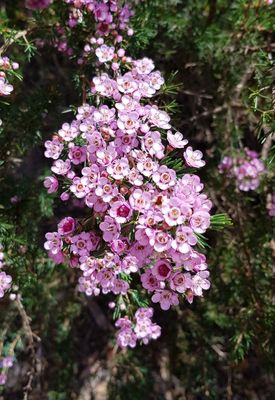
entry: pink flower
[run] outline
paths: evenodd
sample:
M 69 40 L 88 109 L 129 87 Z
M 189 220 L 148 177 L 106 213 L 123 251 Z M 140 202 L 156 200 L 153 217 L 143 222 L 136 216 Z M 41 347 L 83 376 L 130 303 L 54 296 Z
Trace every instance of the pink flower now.
M 86 161 L 86 147 L 74 146 L 70 148 L 68 156 L 71 161 L 74 165 L 78 165 Z
M 74 126 L 67 123 L 64 123 L 62 126 L 62 130 L 61 128 L 58 132 L 59 136 L 63 138 L 66 141 L 71 141 L 75 139 L 78 135 L 79 133 L 78 129 Z
M 125 223 L 125 222 L 129 221 L 132 215 L 132 210 L 128 202 L 124 201 L 117 201 L 113 203 L 112 203 L 111 207 L 109 211 L 110 216 L 114 218 L 119 224 Z
M 137 111 L 140 106 L 138 101 L 137 101 L 130 96 L 128 95 L 123 95 L 121 98 L 120 102 L 117 102 L 115 106 L 120 112 L 126 112 Z
M 271 201 L 268 206 L 269 214 L 269 216 L 274 217 L 275 217 L 275 196 L 274 194 L 271 198 Z
M 129 164 L 128 159 L 124 157 L 125 158 L 118 159 L 114 161 L 113 162 L 111 165 L 108 165 L 107 170 L 107 171 L 114 179 L 119 180 L 123 179 L 128 175 L 130 170 L 129 168 Z
M 105 240 L 107 242 L 111 242 L 119 237 L 120 230 L 120 226 L 118 224 L 113 218 L 109 216 L 105 216 L 104 221 L 100 223 L 99 227 L 103 232 L 103 240 Z
M 179 303 L 178 295 L 168 290 L 163 290 L 155 293 L 152 297 L 152 302 L 155 303 L 160 303 L 160 306 L 162 310 L 167 310 L 173 305 L 178 305 Z
M 136 345 L 137 338 L 135 334 L 131 328 L 126 328 L 120 330 L 117 336 L 117 343 L 119 347 L 124 348 L 129 347 L 134 348 Z
M 135 168 L 131 169 L 127 177 L 128 180 L 132 185 L 140 187 L 143 183 L 143 177 Z
M 102 45 L 96 49 L 95 53 L 101 63 L 104 63 L 112 60 L 114 56 L 115 49 L 114 47 L 110 47 L 104 44 Z
M 70 160 L 62 161 L 64 160 L 59 159 L 57 160 L 56 160 L 51 168 L 51 169 L 55 174 L 59 175 L 63 175 L 63 176 L 67 174 L 71 168 L 71 165 Z
M 2 364 L 2 368 L 6 368 L 7 369 L 12 367 L 13 365 L 13 357 L 9 356 L 5 357 L 4 357 L 1 363 Z
M 198 273 L 192 278 L 192 290 L 196 296 L 202 296 L 203 294 L 203 290 L 208 290 L 210 287 L 210 283 L 207 278 L 209 277 L 209 272 L 207 271 L 202 271 Z
M 185 147 L 185 146 L 188 142 L 188 140 L 184 139 L 183 140 L 183 136 L 180 132 L 176 132 L 174 135 L 171 131 L 168 131 L 167 134 L 167 139 L 170 145 L 174 148 L 181 148 Z
M 98 181 L 97 188 L 96 186 L 95 194 L 101 198 L 104 202 L 108 203 L 118 194 L 118 190 L 117 186 L 113 185 L 107 178 L 100 178 Z
M 107 74 L 102 74 L 101 76 L 93 78 L 94 90 L 96 92 L 97 92 L 103 96 L 110 97 L 117 97 L 118 93 L 118 89 L 116 81 L 113 80 L 109 78 Z
M 161 253 L 167 250 L 171 247 L 171 237 L 167 232 L 161 231 L 154 231 L 148 228 L 147 227 L 146 232 L 149 238 L 149 242 L 150 244 L 154 249 L 156 251 Z
M 116 279 L 114 282 L 112 289 L 112 292 L 117 295 L 119 294 L 126 295 L 129 288 L 129 284 L 123 280 L 121 279 Z
M 0 76 L 0 96 L 5 96 L 10 95 L 13 90 L 13 86 L 6 81 L 5 77 Z
M 7 375 L 4 373 L 0 373 L 0 385 L 5 385 L 7 381 Z
M 162 143 L 160 133 L 156 131 L 151 132 L 151 131 L 146 134 L 142 140 L 142 149 L 150 154 L 151 157 L 155 157 L 161 160 L 164 156 L 164 147 Z
M 71 243 L 70 250 L 74 255 L 85 256 L 89 256 L 90 252 L 96 250 L 99 241 L 97 237 L 92 233 L 94 232 L 83 232 L 79 234 L 72 237 L 71 238 Z
M 232 170 L 233 162 L 233 158 L 231 157 L 225 156 L 220 163 L 218 167 L 220 173 L 230 173 L 231 168 Z
M 122 264 L 122 270 L 127 274 L 133 273 L 137 272 L 139 268 L 138 267 L 137 261 L 138 261 L 136 257 L 134 256 L 128 255 L 123 259 Z
M 116 147 L 117 151 L 121 153 L 129 153 L 133 148 L 137 147 L 138 143 L 138 141 L 135 133 L 131 134 L 126 131 L 122 131 L 118 130 L 116 134 L 116 138 L 114 142 Z
M 110 166 L 110 171 L 115 172 L 112 166 L 111 167 L 112 161 L 114 167 L 116 167 L 120 168 L 120 165 L 117 161 L 117 163 L 113 162 L 114 161 L 117 156 L 117 154 L 116 150 L 112 147 L 109 146 L 107 149 L 101 149 L 96 151 L 97 160 L 96 160 L 99 165 L 102 166 L 107 167 L 105 166 Z M 119 171 L 120 173 L 122 172 L 120 171 Z
M 12 280 L 12 277 L 8 275 L 4 272 L 0 272 L 0 298 L 2 298 L 7 290 L 10 289 Z
M 155 90 L 159 90 L 164 83 L 165 82 L 159 71 L 154 71 L 147 77 L 149 78 L 148 81 L 151 87 L 155 89 Z
M 152 274 L 151 270 L 148 270 L 142 274 L 140 278 L 141 280 L 142 286 L 150 292 L 152 292 L 160 288 L 160 284 L 158 280 L 155 275 Z
M 46 151 L 44 152 L 45 157 L 55 159 L 53 160 L 57 160 L 59 157 L 64 147 L 64 146 L 58 139 L 54 139 L 51 141 L 49 140 L 45 142 Z
M 64 256 L 62 252 L 63 251 L 59 251 L 55 254 L 54 254 L 50 251 L 48 251 L 48 255 L 50 259 L 51 258 L 56 265 L 61 264 L 64 262 Z
M 161 190 L 166 190 L 176 184 L 176 172 L 173 170 L 164 165 L 162 165 L 158 170 L 153 173 L 152 179 Z
M 162 203 L 161 211 L 162 211 L 164 218 L 166 222 L 169 226 L 174 226 L 179 225 L 184 223 L 187 218 L 188 213 L 190 212 L 191 214 L 191 209 L 188 209 L 179 199 L 173 197 L 173 198 L 169 199 Z M 182 214 L 182 208 L 184 212 Z
M 103 105 L 98 108 L 99 109 L 94 111 L 93 117 L 95 121 L 95 122 L 103 124 L 109 124 L 114 120 L 115 116 L 115 111 L 117 111 L 113 108 L 110 109 L 108 106 L 104 105 Z
M 97 283 L 92 280 L 88 278 L 82 277 L 80 277 L 78 283 L 78 289 L 80 292 L 84 292 L 87 296 L 92 296 L 90 295 L 96 296 L 100 294 L 100 289 L 96 287 Z
M 177 273 L 173 273 L 170 277 L 170 287 L 171 289 L 180 293 L 184 293 L 187 289 L 192 287 L 192 282 L 191 275 L 188 273 L 175 272 Z
M 203 155 L 201 151 L 197 150 L 193 151 L 192 147 L 190 146 L 188 146 L 184 153 L 184 157 L 187 165 L 191 167 L 198 168 L 200 168 L 204 166 L 205 165 L 205 161 L 202 160 Z
M 76 226 L 76 222 L 74 218 L 70 217 L 66 217 L 59 222 L 58 227 L 58 233 L 61 235 L 65 235 L 65 236 L 69 235 L 74 232 Z
M 151 270 L 153 275 L 159 280 L 161 281 L 166 280 L 170 276 L 172 269 L 170 264 L 168 261 L 160 259 L 161 260 L 158 260 Z
M 126 131 L 127 133 L 132 134 L 136 132 L 139 127 L 139 114 L 136 112 L 132 112 L 128 113 L 119 113 L 119 118 L 117 122 L 118 128 L 122 130 L 122 131 Z
M 210 225 L 210 215 L 208 212 L 204 211 L 198 211 L 194 212 L 190 220 L 190 227 L 197 233 L 204 233 Z
M 138 73 L 144 75 L 142 74 L 148 75 L 155 67 L 153 61 L 150 59 L 145 57 L 145 58 L 138 60 L 137 59 L 134 63 L 134 65 Z
M 46 177 L 43 183 L 45 188 L 47 189 L 48 193 L 53 193 L 57 191 L 58 189 L 58 182 L 57 178 L 52 176 L 47 176 L 49 177 Z
M 136 89 L 137 91 L 138 86 L 137 82 L 133 79 L 133 77 L 131 73 L 126 73 L 126 74 L 122 76 L 117 78 L 117 86 L 119 91 L 123 93 L 128 94 L 133 93 Z
M 171 128 L 171 125 L 169 124 L 170 120 L 170 118 L 168 114 L 164 111 L 159 110 L 156 106 L 152 106 L 149 113 L 149 121 L 155 126 L 166 130 Z
M 84 177 L 80 178 L 78 177 L 76 177 L 73 179 L 73 183 L 70 187 L 71 192 L 78 198 L 84 198 L 86 195 L 90 190 L 87 184 L 88 183 L 88 179 Z
M 115 239 L 111 242 L 111 246 L 112 251 L 120 255 L 121 254 L 123 254 L 127 249 L 128 251 L 129 246 L 129 242 L 127 238 L 122 238 L 120 239 Z
M 133 209 L 141 212 L 142 210 L 143 212 L 146 210 L 150 208 L 151 202 L 150 204 L 151 198 L 151 196 L 148 192 L 144 192 L 140 189 L 135 189 L 131 195 L 129 199 L 129 202 L 131 206 Z
M 54 255 L 58 254 L 62 249 L 63 243 L 61 239 L 60 234 L 56 232 L 50 232 L 45 234 L 45 236 L 47 240 L 44 244 L 44 248 L 48 251 L 49 251 Z
M 184 254 L 188 253 L 191 249 L 190 245 L 191 246 L 192 246 L 196 245 L 197 241 L 197 239 L 193 232 L 191 228 L 183 226 L 181 226 L 177 228 L 176 232 L 176 236 L 174 240 L 172 242 L 172 248 Z
M 99 178 L 99 167 L 95 164 L 94 164 L 90 167 L 84 167 L 81 172 L 84 177 L 88 179 L 87 183 L 89 188 L 91 188 L 91 189 L 97 186 Z
M 185 270 L 189 271 L 196 272 L 202 271 L 207 269 L 206 258 L 204 254 L 199 253 L 196 251 L 192 250 L 187 255 L 188 258 L 183 261 L 183 265 Z
M 139 308 L 135 313 L 135 317 L 137 321 L 143 319 L 148 319 L 152 318 L 153 314 L 153 309 L 151 308 Z
M 148 157 L 142 160 L 138 161 L 137 166 L 137 168 L 144 176 L 149 177 L 158 170 L 158 163 L 153 161 L 152 159 Z

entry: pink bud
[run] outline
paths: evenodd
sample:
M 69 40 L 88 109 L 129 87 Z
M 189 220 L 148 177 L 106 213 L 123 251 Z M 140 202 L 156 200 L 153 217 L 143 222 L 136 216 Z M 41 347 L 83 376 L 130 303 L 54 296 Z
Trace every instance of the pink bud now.
M 114 302 L 109 302 L 108 306 L 109 306 L 110 309 L 114 309 L 116 305 Z
M 121 48 L 117 51 L 117 54 L 120 58 L 124 56 L 125 54 L 125 50 Z
M 60 198 L 62 201 L 66 201 L 69 200 L 70 196 L 67 192 L 63 192 L 60 196 Z

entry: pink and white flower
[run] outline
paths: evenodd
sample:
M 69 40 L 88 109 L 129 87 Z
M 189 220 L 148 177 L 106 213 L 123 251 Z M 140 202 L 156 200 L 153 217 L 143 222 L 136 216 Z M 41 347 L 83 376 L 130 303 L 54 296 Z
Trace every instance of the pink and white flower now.
M 188 142 L 188 140 L 187 139 L 183 139 L 183 135 L 179 132 L 178 131 L 173 134 L 172 131 L 168 131 L 167 134 L 167 139 L 169 144 L 174 148 L 184 148 Z
M 74 126 L 67 123 L 65 123 L 62 125 L 62 129 L 59 130 L 58 133 L 60 137 L 69 142 L 73 140 L 77 137 L 79 133 L 78 129 Z
M 64 161 L 60 159 L 59 159 L 57 160 L 56 160 L 51 168 L 51 169 L 55 174 L 59 175 L 63 175 L 63 176 L 67 174 L 71 168 L 71 164 L 70 160 L 66 160 Z
M 191 167 L 198 168 L 200 168 L 204 166 L 206 161 L 202 160 L 203 155 L 201 151 L 199 150 L 195 150 L 194 152 L 191 146 L 188 146 L 184 153 L 184 157 L 187 165 Z
M 58 233 L 65 236 L 69 235 L 74 232 L 76 226 L 76 222 L 74 218 L 70 217 L 66 217 L 59 222 L 58 227 Z
M 111 217 L 109 216 L 105 216 L 104 220 L 99 226 L 101 230 L 103 233 L 103 239 L 107 242 L 112 242 L 113 240 L 118 238 L 120 233 L 120 227 L 118 223 Z
M 4 297 L 5 292 L 11 287 L 12 278 L 9 274 L 8 276 L 3 270 L 1 273 L 0 271 L 0 298 Z
M 50 232 L 45 234 L 45 236 L 47 240 L 44 245 L 44 248 L 49 251 L 53 254 L 55 255 L 61 251 L 62 249 L 63 243 L 59 233 L 57 232 Z
M 166 190 L 171 187 L 173 187 L 176 183 L 176 172 L 173 170 L 164 165 L 162 165 L 158 170 L 153 173 L 152 178 L 153 180 L 156 184 L 161 190 Z
M 46 188 L 48 193 L 53 193 L 57 191 L 58 189 L 58 182 L 57 178 L 52 176 L 49 176 L 45 178 L 43 184 L 45 188 Z
M 58 139 L 54 138 L 54 139 L 46 141 L 45 144 L 46 150 L 44 153 L 45 157 L 55 159 L 53 160 L 57 160 L 62 152 L 64 147 L 64 146 Z
M 160 259 L 160 260 L 156 262 L 156 263 L 151 270 L 153 275 L 159 280 L 162 281 L 168 279 L 171 274 L 172 270 L 171 265 L 167 260 Z
M 152 297 L 152 302 L 155 303 L 160 303 L 160 305 L 161 309 L 165 311 L 169 309 L 172 305 L 178 305 L 179 303 L 178 295 L 168 290 L 163 290 L 161 291 L 157 291 Z
M 108 46 L 104 44 L 102 45 L 96 49 L 95 53 L 101 63 L 104 63 L 112 60 L 114 56 L 115 50 L 116 49 L 112 46 Z
M 122 201 L 117 201 L 111 204 L 111 207 L 109 211 L 110 216 L 114 218 L 119 224 L 125 223 L 125 222 L 129 221 L 132 215 L 132 209 L 130 205 L 127 201 Z
M 74 146 L 70 148 L 68 156 L 71 161 L 74 165 L 78 165 L 86 161 L 86 147 L 82 146 Z
M 172 240 L 172 248 L 184 254 L 188 253 L 191 249 L 190 245 L 191 246 L 192 246 L 196 245 L 197 241 L 197 239 L 193 232 L 193 231 L 190 227 L 184 226 L 179 226 L 176 231 L 175 239 Z

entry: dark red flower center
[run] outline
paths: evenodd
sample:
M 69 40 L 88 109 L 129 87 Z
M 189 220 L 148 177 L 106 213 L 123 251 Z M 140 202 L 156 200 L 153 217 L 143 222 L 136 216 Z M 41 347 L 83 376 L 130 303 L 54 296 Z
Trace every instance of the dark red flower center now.
M 158 270 L 159 274 L 160 275 L 164 277 L 165 277 L 169 274 L 170 270 L 168 266 L 166 264 L 162 264 L 158 266 Z
M 117 210 L 117 214 L 119 217 L 123 217 L 125 218 L 129 215 L 130 211 L 130 208 L 126 205 L 121 205 Z

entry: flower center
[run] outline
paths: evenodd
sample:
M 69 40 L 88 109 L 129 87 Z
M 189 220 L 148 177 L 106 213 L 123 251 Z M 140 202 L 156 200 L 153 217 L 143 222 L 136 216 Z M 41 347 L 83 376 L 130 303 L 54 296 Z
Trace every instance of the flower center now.
M 169 267 L 165 264 L 161 264 L 158 268 L 159 275 L 163 276 L 161 277 L 166 277 L 170 271 Z
M 130 208 L 126 205 L 122 205 L 118 208 L 117 213 L 117 215 L 120 217 L 126 217 L 128 216 L 130 212 Z

